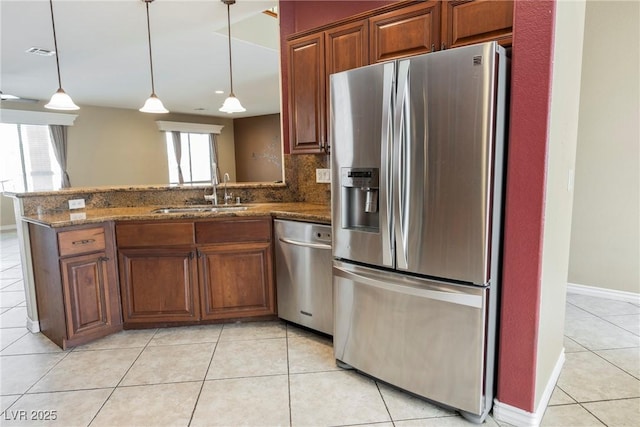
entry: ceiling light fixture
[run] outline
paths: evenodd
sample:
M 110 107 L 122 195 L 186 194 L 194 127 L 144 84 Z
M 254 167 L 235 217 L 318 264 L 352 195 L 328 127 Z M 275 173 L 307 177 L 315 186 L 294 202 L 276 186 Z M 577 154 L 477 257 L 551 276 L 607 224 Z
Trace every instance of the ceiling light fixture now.
M 57 71 L 59 87 L 58 89 L 51 98 L 48 104 L 45 105 L 45 108 L 59 110 L 78 110 L 79 108 L 72 100 L 70 96 L 62 90 L 59 62 L 59 51 L 57 46 L 57 42 L 54 17 L 52 0 L 49 0 L 50 6 L 53 32 Z
M 155 93 L 153 70 L 152 56 L 151 41 L 150 29 L 149 10 L 149 4 L 155 0 L 142 0 L 146 5 L 147 28 L 148 32 L 149 59 L 150 63 L 151 85 L 151 89 L 152 89 L 150 97 L 146 101 L 142 108 L 139 109 L 139 111 L 147 113 L 168 113 L 169 111 L 165 108 L 160 100 Z
M 235 4 L 236 0 L 220 0 L 227 5 L 228 36 L 229 56 L 230 84 L 230 94 L 225 100 L 222 106 L 218 111 L 229 113 L 229 114 L 234 113 L 247 111 L 241 104 L 239 100 L 235 96 L 233 90 L 232 58 L 231 43 L 230 13 L 230 5 Z

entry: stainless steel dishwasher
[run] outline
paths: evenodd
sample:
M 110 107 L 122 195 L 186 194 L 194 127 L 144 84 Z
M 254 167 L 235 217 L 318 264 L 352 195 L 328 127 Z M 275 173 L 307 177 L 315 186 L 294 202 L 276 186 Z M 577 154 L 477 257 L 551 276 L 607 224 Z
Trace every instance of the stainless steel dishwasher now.
M 275 220 L 277 297 L 278 317 L 333 336 L 333 302 L 332 277 L 331 226 L 303 222 L 280 220 Z

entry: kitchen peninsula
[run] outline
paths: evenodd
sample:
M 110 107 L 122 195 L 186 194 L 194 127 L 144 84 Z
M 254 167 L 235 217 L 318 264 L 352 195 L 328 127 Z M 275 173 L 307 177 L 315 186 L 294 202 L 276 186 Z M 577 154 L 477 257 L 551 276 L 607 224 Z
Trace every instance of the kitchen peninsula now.
M 122 329 L 169 326 L 241 319 L 262 319 L 276 316 L 273 256 L 273 217 L 325 224 L 331 223 L 329 204 L 294 202 L 285 184 L 232 184 L 229 189 L 242 202 L 214 212 L 204 201 L 205 192 L 210 193 L 210 187 L 135 187 L 79 188 L 50 192 L 13 194 L 16 213 L 22 220 L 20 228 L 29 324 L 31 331 L 41 331 L 62 348 L 81 344 Z M 78 199 L 84 200 L 85 208 L 70 210 L 68 201 Z M 165 208 L 181 208 L 175 213 Z

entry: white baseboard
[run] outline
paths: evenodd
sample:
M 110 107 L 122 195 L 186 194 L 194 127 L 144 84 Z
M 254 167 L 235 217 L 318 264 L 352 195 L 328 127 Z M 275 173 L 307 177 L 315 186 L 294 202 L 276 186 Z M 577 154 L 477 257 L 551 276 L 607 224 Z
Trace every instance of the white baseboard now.
M 563 348 L 559 356 L 536 409 L 533 413 L 521 409 L 501 402 L 494 398 L 493 417 L 496 421 L 504 422 L 515 426 L 524 427 L 538 427 L 541 422 L 554 390 L 558 379 L 565 361 L 565 352 Z
M 15 224 L 11 225 L 8 225 L 0 226 L 0 232 L 3 231 L 15 230 L 17 229 L 17 225 Z
M 637 293 L 615 290 L 572 283 L 567 283 L 567 292 L 571 293 L 591 296 L 628 302 L 635 304 L 640 304 L 640 293 Z
M 28 317 L 27 318 L 27 324 L 26 326 L 29 331 L 33 333 L 37 333 L 41 331 L 40 330 L 39 321 L 35 321 Z

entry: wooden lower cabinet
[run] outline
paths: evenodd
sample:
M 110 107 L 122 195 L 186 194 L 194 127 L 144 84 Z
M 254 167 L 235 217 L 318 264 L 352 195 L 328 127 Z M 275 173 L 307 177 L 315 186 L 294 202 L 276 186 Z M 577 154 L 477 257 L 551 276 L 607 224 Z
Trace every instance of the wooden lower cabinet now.
M 119 249 L 119 264 L 123 314 L 125 327 L 139 327 L 275 315 L 275 290 L 272 261 L 271 218 L 226 218 L 192 221 L 153 221 L 117 224 L 116 231 Z
M 199 320 L 199 298 L 197 277 L 197 267 L 193 248 L 127 248 L 119 250 L 119 263 L 123 314 L 125 325 L 155 322 L 193 322 Z
M 201 317 L 205 320 L 267 315 L 275 314 L 275 299 L 273 282 L 272 249 L 270 242 L 206 246 L 198 248 L 201 297 Z
M 118 331 L 122 329 L 122 322 L 118 289 L 116 262 L 112 223 L 75 227 L 51 228 L 29 223 L 32 256 L 39 324 L 42 333 L 63 349 L 82 344 Z

